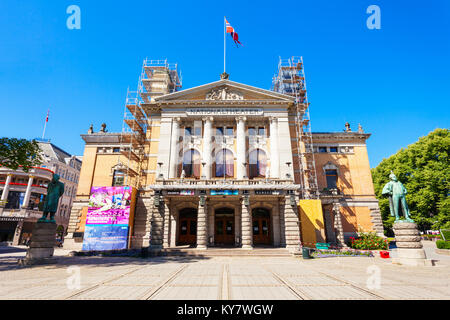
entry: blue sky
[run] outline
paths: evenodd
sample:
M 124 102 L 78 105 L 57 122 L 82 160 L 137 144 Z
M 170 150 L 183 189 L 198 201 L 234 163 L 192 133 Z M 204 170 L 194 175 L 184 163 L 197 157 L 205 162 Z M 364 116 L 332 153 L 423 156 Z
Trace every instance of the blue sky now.
M 0 136 L 32 138 L 41 136 L 47 109 L 51 110 L 46 136 L 55 144 L 71 153 L 82 154 L 84 145 L 80 135 L 88 130 L 90 123 L 96 131 L 104 121 L 110 131 L 121 131 L 125 97 L 128 86 L 135 89 L 144 57 L 158 59 L 165 58 L 178 63 L 183 75 L 184 89 L 218 80 L 223 68 L 223 15 L 227 18 L 239 34 L 244 47 L 236 49 L 228 38 L 227 71 L 234 81 L 269 89 L 280 56 L 303 55 L 305 65 L 313 131 L 342 131 L 347 120 L 355 131 L 359 122 L 372 136 L 368 141 L 369 158 L 372 166 L 438 127 L 449 127 L 450 109 L 450 1 L 431 0 L 426 2 L 366 0 L 354 1 L 178 1 L 42 1 L 20 1 L 2 0 L 0 4 L 0 95 L 1 117 Z M 368 30 L 366 8 L 373 3 L 381 8 L 381 30 Z M 81 30 L 68 30 L 66 8 L 74 4 L 81 8 Z

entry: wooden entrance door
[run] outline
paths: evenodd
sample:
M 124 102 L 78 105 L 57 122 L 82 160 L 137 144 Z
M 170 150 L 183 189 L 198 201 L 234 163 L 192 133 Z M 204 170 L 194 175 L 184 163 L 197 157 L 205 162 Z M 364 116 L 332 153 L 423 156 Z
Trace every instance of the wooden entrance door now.
M 266 209 L 260 209 L 258 208 L 253 210 L 253 243 L 256 245 L 260 244 L 263 245 L 271 245 L 270 212 Z
M 197 240 L 197 209 L 184 209 L 180 211 L 179 218 L 179 230 L 178 245 L 195 245 Z
M 220 245 L 231 246 L 235 244 L 235 231 L 234 210 L 232 209 L 225 208 L 223 209 L 216 210 L 215 215 L 215 244 Z

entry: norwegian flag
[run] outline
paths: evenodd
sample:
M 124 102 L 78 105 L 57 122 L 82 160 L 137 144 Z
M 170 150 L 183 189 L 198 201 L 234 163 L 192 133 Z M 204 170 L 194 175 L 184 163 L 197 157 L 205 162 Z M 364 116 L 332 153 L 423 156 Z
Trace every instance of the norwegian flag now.
M 48 123 L 49 117 L 49 110 L 48 110 L 46 118 L 46 123 Z
M 236 33 L 234 29 L 229 22 L 228 22 L 225 17 L 226 27 L 226 33 L 230 33 L 231 36 L 237 47 L 238 47 L 238 44 L 242 46 L 243 46 L 239 39 L 238 33 Z

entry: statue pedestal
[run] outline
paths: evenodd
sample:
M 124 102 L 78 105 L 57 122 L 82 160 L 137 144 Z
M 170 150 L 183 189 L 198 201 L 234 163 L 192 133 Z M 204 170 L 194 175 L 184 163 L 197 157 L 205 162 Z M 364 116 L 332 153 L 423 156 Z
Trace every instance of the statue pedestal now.
M 416 224 L 411 222 L 396 222 L 393 227 L 395 235 L 398 257 L 392 259 L 392 263 L 397 264 L 415 266 L 433 266 L 433 261 L 426 258 L 426 254 L 423 248 L 421 241 L 421 237 Z
M 33 229 L 30 246 L 28 250 L 25 258 L 19 260 L 19 265 L 28 265 L 49 264 L 56 263 L 57 259 L 53 258 L 56 235 L 56 229 L 57 227 L 55 223 L 37 222 Z

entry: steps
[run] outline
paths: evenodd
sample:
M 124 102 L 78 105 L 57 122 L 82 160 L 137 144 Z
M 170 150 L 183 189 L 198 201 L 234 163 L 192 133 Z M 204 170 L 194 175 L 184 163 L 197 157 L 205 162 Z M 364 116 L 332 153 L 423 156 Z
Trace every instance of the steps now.
M 209 248 L 205 250 L 198 250 L 194 248 L 167 248 L 161 250 L 161 256 L 181 256 L 194 257 L 198 256 L 203 257 L 224 256 L 229 257 L 293 257 L 286 249 L 282 248 L 256 248 L 252 250 L 248 250 L 239 248 Z

